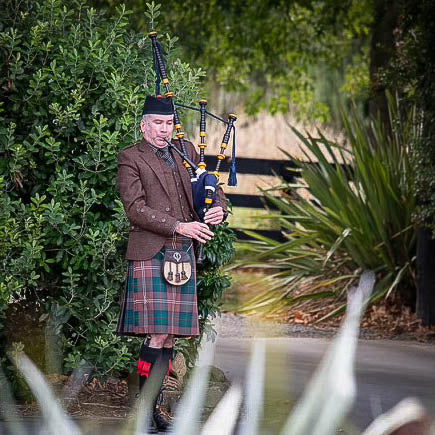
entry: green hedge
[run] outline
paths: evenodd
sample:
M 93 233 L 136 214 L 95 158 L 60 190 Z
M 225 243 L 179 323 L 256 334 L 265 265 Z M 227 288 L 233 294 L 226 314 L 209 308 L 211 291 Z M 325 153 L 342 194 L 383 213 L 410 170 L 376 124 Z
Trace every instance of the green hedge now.
M 128 13 L 122 6 L 115 17 L 107 18 L 81 1 L 64 3 L 58 0 L 20 1 L 8 0 L 0 12 L 1 91 L 0 114 L 0 254 L 1 258 L 0 297 L 0 312 L 4 313 L 9 304 L 27 300 L 40 308 L 52 327 L 63 333 L 67 370 L 85 361 L 95 366 L 98 377 L 116 372 L 133 363 L 132 353 L 137 352 L 138 340 L 123 341 L 113 334 L 118 314 L 118 303 L 126 272 L 124 254 L 129 225 L 116 191 L 117 157 L 119 150 L 140 139 L 139 124 L 144 96 L 154 90 L 151 46 L 146 36 L 129 32 Z M 174 56 L 176 38 L 162 37 L 172 86 L 180 102 L 189 103 L 198 98 L 199 82 L 204 73 L 199 69 L 195 70 Z M 217 287 L 224 288 L 228 283 L 226 277 L 217 277 Z M 208 307 L 203 315 L 216 314 L 216 309 Z M 218 307 L 215 299 L 210 305 Z

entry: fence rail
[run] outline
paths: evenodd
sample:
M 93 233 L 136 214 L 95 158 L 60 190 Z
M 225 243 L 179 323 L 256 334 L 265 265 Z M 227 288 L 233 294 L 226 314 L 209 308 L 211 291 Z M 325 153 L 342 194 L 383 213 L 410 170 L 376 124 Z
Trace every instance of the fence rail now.
M 288 160 L 276 160 L 248 158 L 239 157 L 237 160 L 237 172 L 240 174 L 251 174 L 261 176 L 279 176 L 290 182 L 295 182 L 296 174 L 290 170 L 296 168 L 295 164 Z M 264 209 L 266 202 L 264 196 L 260 194 L 256 195 L 251 195 L 232 193 L 227 193 L 226 196 L 234 207 L 241 207 L 259 209 Z M 254 231 L 259 234 L 277 241 L 284 241 L 285 239 L 280 230 L 256 229 L 243 229 L 233 228 L 239 240 L 248 240 L 253 239 L 242 231 Z M 208 167 L 213 167 L 216 161 L 214 156 L 205 156 L 205 161 Z M 222 167 L 222 172 L 229 171 L 229 163 L 224 161 Z M 266 203 L 269 208 L 275 210 L 277 207 L 270 203 Z
M 291 169 L 297 168 L 296 164 L 288 160 L 278 160 L 237 157 L 237 172 L 241 174 L 268 175 L 277 175 L 282 177 L 288 181 L 293 181 L 295 176 Z M 205 162 L 208 167 L 213 167 L 216 163 L 216 156 L 205 155 Z M 224 172 L 229 170 L 230 163 L 226 160 L 224 160 L 221 167 L 221 171 Z
M 237 172 L 241 174 L 249 174 L 261 176 L 278 176 L 290 183 L 295 183 L 300 176 L 296 170 L 297 166 L 295 163 L 289 160 L 277 160 L 237 157 Z M 274 204 L 268 203 L 263 195 L 248 195 L 233 193 L 227 193 L 226 195 L 234 207 L 243 207 L 257 209 L 264 209 L 265 203 L 269 209 L 276 210 L 277 208 Z M 252 229 L 243 229 L 233 228 L 240 240 L 248 240 L 252 238 L 245 234 L 242 230 L 253 231 L 277 241 L 283 241 L 285 239 L 280 230 Z M 205 156 L 205 161 L 208 167 L 213 167 L 216 161 L 216 156 Z M 340 164 L 345 173 L 351 175 L 353 171 L 349 165 L 345 164 Z M 221 167 L 222 172 L 228 171 L 230 163 L 225 159 Z M 312 164 L 318 166 L 317 162 Z M 332 162 L 332 166 L 337 167 Z

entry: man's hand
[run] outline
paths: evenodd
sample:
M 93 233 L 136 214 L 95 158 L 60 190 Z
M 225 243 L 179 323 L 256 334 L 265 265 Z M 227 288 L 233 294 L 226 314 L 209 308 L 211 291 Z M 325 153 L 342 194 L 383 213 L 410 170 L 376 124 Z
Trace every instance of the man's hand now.
M 205 223 L 195 222 L 189 222 L 187 223 L 179 222 L 177 226 L 175 231 L 179 234 L 192 238 L 202 243 L 206 243 L 206 241 L 213 239 L 214 234 L 208 227 Z
M 204 218 L 204 222 L 208 224 L 216 225 L 220 224 L 223 220 L 224 216 L 224 214 L 223 210 L 221 206 L 217 206 L 209 209 L 205 214 Z

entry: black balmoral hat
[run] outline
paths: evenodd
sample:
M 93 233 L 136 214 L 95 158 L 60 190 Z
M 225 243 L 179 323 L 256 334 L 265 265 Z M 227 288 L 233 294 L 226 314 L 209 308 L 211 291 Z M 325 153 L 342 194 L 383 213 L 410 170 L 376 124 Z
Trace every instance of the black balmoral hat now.
M 158 98 L 151 96 L 147 96 L 145 100 L 144 106 L 143 108 L 142 115 L 150 114 L 167 115 L 173 115 L 173 108 L 170 99 L 162 98 Z

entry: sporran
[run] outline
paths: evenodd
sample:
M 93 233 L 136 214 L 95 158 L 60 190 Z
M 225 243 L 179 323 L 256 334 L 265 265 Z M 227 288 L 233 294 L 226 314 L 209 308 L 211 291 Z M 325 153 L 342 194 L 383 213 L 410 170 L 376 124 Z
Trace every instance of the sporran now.
M 186 251 L 176 249 L 175 245 L 175 241 L 173 238 L 173 245 L 172 249 L 166 249 L 163 260 L 162 270 L 162 274 L 165 280 L 170 284 L 176 286 L 181 286 L 188 282 L 192 275 L 192 266 L 191 259 L 189 255 L 189 251 L 192 247 L 192 243 Z

